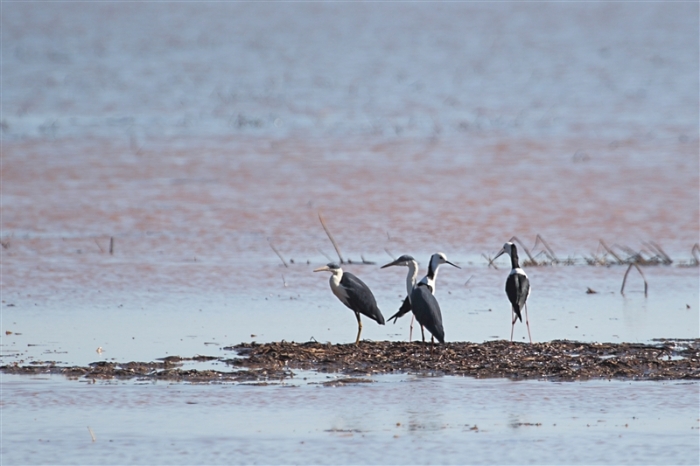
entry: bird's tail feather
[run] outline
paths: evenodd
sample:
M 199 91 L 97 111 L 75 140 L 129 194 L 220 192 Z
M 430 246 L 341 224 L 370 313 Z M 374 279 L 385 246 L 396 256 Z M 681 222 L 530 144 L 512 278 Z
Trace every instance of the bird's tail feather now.
M 519 319 L 522 323 L 522 317 L 521 312 L 519 307 L 515 306 L 514 305 L 513 310 L 516 315 L 517 319 Z

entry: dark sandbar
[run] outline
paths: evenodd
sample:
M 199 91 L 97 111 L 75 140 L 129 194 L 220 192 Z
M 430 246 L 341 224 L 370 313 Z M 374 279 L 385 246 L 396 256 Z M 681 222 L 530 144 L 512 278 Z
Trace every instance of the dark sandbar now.
M 193 358 L 168 357 L 155 362 L 95 362 L 86 367 L 64 366 L 51 362 L 40 362 L 23 365 L 15 364 L 0 366 L 0 371 L 11 374 L 62 374 L 71 378 L 100 379 L 129 379 L 183 381 L 196 383 L 239 382 L 276 383 L 295 376 L 294 370 L 310 370 L 325 373 L 338 373 L 346 376 L 348 383 L 367 382 L 363 377 L 379 374 L 396 373 L 467 376 L 481 378 L 566 380 L 609 379 L 642 380 L 700 379 L 700 339 L 687 340 L 659 340 L 651 344 L 621 343 L 586 343 L 562 340 L 531 344 L 499 340 L 482 343 L 454 342 L 434 346 L 420 342 L 382 342 L 362 341 L 360 345 L 305 342 L 243 343 L 223 349 L 236 352 L 238 357 L 197 356 Z M 225 371 L 188 369 L 181 368 L 184 361 L 221 361 L 231 368 Z

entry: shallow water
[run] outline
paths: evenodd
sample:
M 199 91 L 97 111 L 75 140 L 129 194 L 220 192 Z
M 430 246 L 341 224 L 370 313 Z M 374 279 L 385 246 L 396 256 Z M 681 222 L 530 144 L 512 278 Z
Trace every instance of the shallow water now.
M 507 464 L 696 464 L 698 457 L 697 383 L 600 381 L 579 383 L 519 382 L 448 377 L 375 376 L 375 383 L 336 387 L 307 384 L 259 387 L 255 386 L 117 383 L 92 385 L 53 378 L 33 379 L 5 376 L 4 387 L 13 394 L 3 402 L 3 461 L 9 464 L 205 464 L 241 463 L 388 464 L 455 464 L 474 463 Z M 88 426 L 96 439 L 93 443 Z
M 693 3 L 399 4 L 46 3 L 2 3 L 1 207 L 0 328 L 2 363 L 45 361 L 82 365 L 99 360 L 149 360 L 170 355 L 221 354 L 223 346 L 246 341 L 354 341 L 355 319 L 330 293 L 326 276 L 310 271 L 336 257 L 317 217 L 322 212 L 346 259 L 375 261 L 376 265 L 346 265 L 371 286 L 386 317 L 392 314 L 404 297 L 404 269 L 378 269 L 394 255 L 413 254 L 424 269 L 431 253 L 442 250 L 463 269 L 441 268 L 437 289 L 448 340 L 480 341 L 510 337 L 509 308 L 502 288 L 509 266 L 503 257 L 490 269 L 487 261 L 514 233 L 530 248 L 540 233 L 561 260 L 572 259 L 576 266 L 526 267 L 533 289 L 528 308 L 534 340 L 635 341 L 700 337 L 698 267 L 685 267 L 700 236 L 698 5 Z M 440 378 L 378 377 L 376 383 L 341 388 L 103 384 L 2 376 L 3 463 L 108 463 L 327 462 L 508 463 L 697 463 L 697 384 L 597 382 L 561 384 Z M 655 240 L 675 261 L 671 266 L 643 267 L 650 293 L 645 299 L 641 277 L 632 270 L 624 297 L 619 294 L 625 266 L 587 267 L 585 258 L 602 255 L 600 240 L 615 248 L 650 249 L 645 243 Z M 392 325 L 364 324 L 363 337 L 376 340 L 407 339 L 409 318 Z M 514 338 L 526 339 L 526 329 L 518 322 Z M 284 267 L 269 244 L 278 249 L 290 267 Z M 99 441 L 91 443 L 86 426 L 94 429 Z

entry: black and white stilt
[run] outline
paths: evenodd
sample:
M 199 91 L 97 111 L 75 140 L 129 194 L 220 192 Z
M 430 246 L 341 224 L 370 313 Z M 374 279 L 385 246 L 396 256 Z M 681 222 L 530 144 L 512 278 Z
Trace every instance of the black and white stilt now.
M 521 312 L 524 308 L 525 314 L 525 320 L 528 332 L 530 343 L 532 343 L 526 302 L 531 291 L 529 279 L 523 269 L 519 267 L 519 262 L 516 244 L 510 242 L 506 242 L 500 252 L 494 258 L 494 260 L 499 257 L 504 253 L 509 255 L 511 260 L 511 271 L 507 278 L 505 289 L 506 293 L 511 304 L 512 314 L 511 341 L 513 341 L 513 332 L 515 323 L 519 318 L 522 323 L 522 317 Z

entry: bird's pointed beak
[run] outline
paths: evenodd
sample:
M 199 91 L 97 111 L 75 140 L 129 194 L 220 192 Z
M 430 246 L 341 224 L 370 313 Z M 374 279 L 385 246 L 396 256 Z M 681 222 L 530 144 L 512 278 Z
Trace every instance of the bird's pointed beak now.
M 395 260 L 391 262 L 380 267 L 382 269 L 392 266 L 398 265 L 398 260 Z
M 506 253 L 506 252 L 505 248 L 502 248 L 492 260 L 492 261 L 496 259 L 502 255 Z
M 459 269 L 460 269 L 462 268 L 449 261 L 445 261 L 445 263 L 450 265 Z
M 324 266 L 317 268 L 313 270 L 313 272 L 317 272 L 328 271 L 331 269 L 327 266 Z

